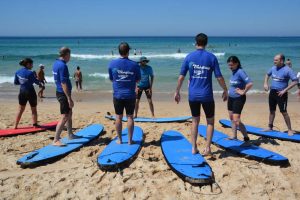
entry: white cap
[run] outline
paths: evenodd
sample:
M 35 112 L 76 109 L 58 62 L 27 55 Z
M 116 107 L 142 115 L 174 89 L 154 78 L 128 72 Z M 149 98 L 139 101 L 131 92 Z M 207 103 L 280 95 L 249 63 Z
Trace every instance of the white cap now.
M 46 67 L 42 64 L 40 64 L 39 67 Z

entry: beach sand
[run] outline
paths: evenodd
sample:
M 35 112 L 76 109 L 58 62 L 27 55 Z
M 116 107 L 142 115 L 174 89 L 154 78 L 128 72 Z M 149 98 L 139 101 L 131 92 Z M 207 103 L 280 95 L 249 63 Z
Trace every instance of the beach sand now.
M 27 153 L 51 143 L 54 135 L 54 131 L 39 132 L 39 133 L 0 138 L 0 199 L 198 199 L 202 198 L 213 199 L 300 199 L 300 144 L 291 142 L 268 139 L 260 139 L 256 136 L 249 135 L 252 141 L 262 147 L 279 153 L 289 158 L 290 166 L 286 167 L 273 166 L 244 158 L 225 151 L 212 144 L 212 150 L 218 159 L 207 161 L 214 172 L 216 184 L 209 186 L 193 186 L 179 178 L 167 165 L 160 148 L 160 138 L 163 131 L 171 129 L 181 132 L 190 140 L 190 122 L 161 124 L 149 123 L 135 123 L 144 129 L 145 137 L 145 143 L 137 158 L 131 165 L 120 172 L 102 172 L 97 165 L 97 157 L 104 148 L 116 135 L 114 128 L 114 122 L 104 118 L 106 112 L 114 113 L 111 97 L 111 93 L 98 93 L 85 91 L 80 93 L 74 92 L 75 105 L 73 119 L 73 128 L 80 129 L 92 123 L 99 123 L 105 125 L 105 133 L 100 137 L 86 146 L 50 164 L 30 169 L 22 169 L 16 164 L 16 160 Z M 268 116 L 267 95 L 249 95 L 242 116 L 245 123 L 262 127 L 266 127 Z M 190 115 L 187 99 L 184 95 L 182 101 L 178 106 L 172 99 L 172 93 L 163 95 L 154 93 L 154 104 L 157 117 L 169 117 Z M 59 119 L 59 107 L 53 94 L 46 90 L 45 96 L 50 96 L 38 104 L 39 122 L 43 123 Z M 16 97 L 0 101 L 0 129 L 11 128 L 13 125 L 18 103 Z M 299 102 L 295 95 L 290 95 L 288 110 L 292 121 L 292 125 L 295 130 L 300 130 L 300 123 Z M 226 103 L 221 101 L 220 94 L 216 94 L 216 128 L 230 135 L 230 129 L 222 128 L 218 120 L 227 117 Z M 151 116 L 144 94 L 141 101 L 139 116 Z M 31 124 L 31 115 L 28 105 L 21 120 L 20 126 Z M 286 126 L 280 113 L 278 111 L 275 121 L 275 126 L 282 130 L 286 130 Z M 205 142 L 203 138 L 198 137 L 198 146 L 202 152 Z M 201 123 L 205 123 L 205 119 L 201 117 Z

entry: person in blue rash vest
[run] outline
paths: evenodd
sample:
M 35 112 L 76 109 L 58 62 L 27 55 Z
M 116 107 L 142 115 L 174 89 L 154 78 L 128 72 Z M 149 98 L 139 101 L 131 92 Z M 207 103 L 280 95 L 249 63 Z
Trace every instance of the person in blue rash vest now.
M 196 143 L 198 132 L 198 127 L 200 120 L 200 110 L 201 104 L 205 113 L 207 122 L 207 138 L 206 147 L 203 153 L 205 157 L 206 156 L 211 156 L 212 155 L 210 147 L 214 128 L 214 122 L 215 106 L 213 94 L 212 81 L 212 74 L 214 73 L 216 78 L 223 89 L 223 96 L 222 94 L 223 101 L 226 101 L 228 96 L 228 92 L 223 76 L 222 76 L 216 56 L 209 52 L 205 50 L 208 41 L 208 37 L 204 33 L 200 33 L 195 37 L 197 50 L 187 55 L 183 62 L 178 80 L 178 82 L 174 98 L 177 103 L 179 103 L 181 99 L 180 94 L 180 90 L 185 77 L 188 71 L 190 75 L 189 82 L 189 96 L 188 94 L 190 108 L 192 116 L 192 127 L 191 131 L 192 139 L 192 153 L 195 154 L 199 152 Z
M 53 67 L 53 73 L 54 79 L 56 86 L 56 96 L 58 101 L 60 105 L 61 119 L 57 125 L 56 128 L 55 139 L 54 137 L 53 144 L 55 146 L 63 146 L 67 145 L 63 143 L 60 140 L 60 136 L 64 126 L 67 124 L 67 127 L 68 137 L 70 140 L 79 138 L 81 138 L 73 134 L 72 129 L 72 108 L 74 107 L 74 103 L 71 96 L 72 87 L 70 79 L 70 75 L 69 73 L 68 66 L 65 64 L 70 61 L 71 55 L 71 50 L 67 47 L 62 47 L 59 52 L 59 58 L 54 62 Z
M 290 118 L 287 112 L 288 95 L 288 91 L 292 88 L 297 85 L 298 81 L 297 77 L 293 70 L 285 64 L 285 57 L 283 54 L 279 54 L 274 57 L 274 65 L 267 73 L 265 77 L 264 84 L 264 88 L 266 92 L 270 89 L 269 98 L 269 108 L 270 112 L 269 117 L 269 123 L 268 128 L 264 131 L 273 131 L 273 124 L 275 117 L 276 106 L 278 105 L 279 109 L 283 116 L 288 129 L 288 135 L 292 135 L 296 132 L 292 130 Z M 268 82 L 271 77 L 272 80 L 270 88 L 268 83 Z M 289 80 L 292 80 L 291 84 L 289 84 Z
M 152 116 L 152 118 L 155 118 L 154 112 L 154 108 L 152 98 L 152 89 L 154 78 L 153 70 L 151 66 L 150 66 L 146 64 L 150 61 L 144 56 L 142 56 L 139 61 L 140 65 L 141 75 L 141 79 L 137 86 L 136 91 L 136 98 L 135 113 L 134 118 L 137 118 L 137 116 L 139 108 L 139 104 L 143 91 L 145 92 L 149 105 Z
M 15 127 L 13 128 L 17 129 L 18 127 L 19 122 L 25 109 L 28 100 L 31 107 L 32 115 L 32 119 L 33 125 L 34 127 L 38 127 L 37 120 L 37 97 L 33 84 L 41 85 L 40 81 L 39 81 L 31 70 L 33 67 L 33 60 L 30 58 L 26 58 L 21 61 L 20 61 L 19 65 L 23 66 L 22 68 L 18 70 L 15 74 L 14 83 L 16 85 L 20 85 L 20 89 L 18 97 L 19 101 L 19 109 L 17 115 L 16 114 Z
M 108 68 L 109 77 L 112 82 L 113 90 L 113 102 L 115 110 L 116 116 L 116 120 L 115 124 L 116 130 L 118 137 L 117 143 L 120 144 L 122 143 L 122 139 L 121 135 L 122 131 L 122 121 L 124 108 L 125 108 L 128 121 L 127 120 L 128 136 L 128 143 L 129 145 L 133 143 L 132 139 L 133 133 L 134 124 L 133 117 L 135 106 L 136 95 L 135 91 L 136 87 L 136 83 L 141 79 L 141 75 L 140 68 L 137 62 L 133 61 L 128 58 L 130 48 L 127 42 L 123 42 L 119 44 L 119 53 L 121 57 L 117 59 L 111 61 Z
M 232 72 L 232 74 L 230 78 L 230 83 L 228 103 L 227 106 L 229 114 L 229 117 L 231 121 L 232 125 L 232 130 L 233 136 L 228 138 L 231 139 L 237 139 L 237 127 L 241 131 L 244 137 L 244 142 L 249 141 L 249 138 L 245 127 L 241 120 L 241 113 L 243 109 L 244 105 L 246 101 L 246 94 L 249 89 L 253 86 L 253 82 L 252 81 L 243 69 L 242 69 L 240 61 L 237 56 L 230 56 L 227 60 L 228 67 L 229 67 Z

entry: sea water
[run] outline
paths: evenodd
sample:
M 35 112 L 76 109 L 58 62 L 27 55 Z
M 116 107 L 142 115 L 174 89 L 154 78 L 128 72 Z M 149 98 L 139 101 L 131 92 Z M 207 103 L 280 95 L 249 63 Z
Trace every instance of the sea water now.
M 176 87 L 181 65 L 186 55 L 195 50 L 194 37 L 54 37 L 50 38 L 42 37 L 19 38 L 11 37 L 0 37 L 0 89 L 6 87 L 14 87 L 13 82 L 15 71 L 19 69 L 19 61 L 27 56 L 34 60 L 34 65 L 33 70 L 38 70 L 38 64 L 44 64 L 46 77 L 49 87 L 54 87 L 54 82 L 52 74 L 52 65 L 58 56 L 59 47 L 68 46 L 71 50 L 71 59 L 68 65 L 71 78 L 77 66 L 80 66 L 83 76 L 83 86 L 85 90 L 111 91 L 112 87 L 108 75 L 108 66 L 110 61 L 119 57 L 117 46 L 120 42 L 125 41 L 129 43 L 131 49 L 129 58 L 137 62 L 141 56 L 145 56 L 150 60 L 149 65 L 153 68 L 155 76 L 154 86 L 154 91 L 163 92 L 173 92 Z M 252 93 L 259 93 L 263 91 L 263 83 L 264 77 L 269 68 L 273 65 L 273 58 L 276 54 L 281 53 L 292 60 L 294 71 L 300 71 L 300 37 L 210 37 L 207 50 L 215 54 L 218 59 L 221 70 L 227 83 L 231 73 L 227 65 L 226 61 L 229 56 L 234 55 L 238 56 L 241 61 L 242 66 L 254 82 Z M 221 90 L 216 81 L 214 81 L 214 91 L 217 92 Z M 182 88 L 185 92 L 187 89 L 187 80 Z

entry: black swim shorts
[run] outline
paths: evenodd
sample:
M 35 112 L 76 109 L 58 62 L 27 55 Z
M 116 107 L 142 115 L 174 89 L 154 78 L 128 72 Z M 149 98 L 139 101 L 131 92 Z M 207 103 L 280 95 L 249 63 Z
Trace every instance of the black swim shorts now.
M 215 102 L 213 101 L 209 102 L 193 101 L 189 101 L 189 104 L 192 116 L 195 117 L 199 117 L 200 115 L 200 110 L 201 104 L 206 116 L 206 118 L 210 118 L 214 117 L 215 111 Z
M 136 99 L 140 99 L 143 92 L 144 91 L 146 95 L 147 99 L 151 99 L 152 97 L 152 96 L 149 89 L 150 89 L 150 87 L 144 88 L 139 88 L 138 86 L 137 96 L 136 94 Z
M 71 110 L 69 104 L 67 97 L 65 94 L 66 93 L 56 92 L 56 96 L 58 101 L 60 104 L 60 110 L 61 114 L 68 114 L 70 111 Z
M 242 96 L 234 98 L 230 97 L 229 96 L 227 106 L 228 110 L 233 112 L 233 114 L 241 114 L 242 111 L 245 103 L 246 101 L 246 95 L 242 95 Z
M 37 105 L 37 96 L 35 90 L 33 89 L 34 90 L 24 91 L 20 90 L 20 92 L 18 96 L 19 101 L 19 105 L 26 106 L 28 100 L 31 107 L 36 107 Z
M 115 111 L 116 114 L 119 115 L 123 115 L 124 107 L 126 111 L 126 115 L 132 115 L 134 114 L 135 104 L 135 99 L 118 99 L 114 98 L 113 100 Z
M 269 106 L 270 112 L 276 111 L 276 109 L 277 103 L 281 113 L 287 112 L 288 93 L 286 93 L 280 97 L 278 95 L 278 90 L 271 89 L 269 96 Z

